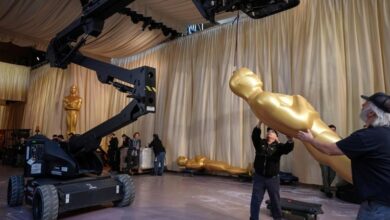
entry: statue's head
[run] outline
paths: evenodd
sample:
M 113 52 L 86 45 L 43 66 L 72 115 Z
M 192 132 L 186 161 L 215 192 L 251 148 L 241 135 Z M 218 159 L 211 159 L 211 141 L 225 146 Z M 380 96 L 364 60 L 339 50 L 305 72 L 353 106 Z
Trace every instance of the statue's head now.
M 184 156 L 183 156 L 179 156 L 176 161 L 179 166 L 185 166 L 186 162 L 187 164 L 188 158 Z
M 232 91 L 237 95 L 241 97 L 246 100 L 256 91 L 262 91 L 262 88 L 263 84 L 261 80 L 257 75 L 247 68 L 239 68 L 238 70 L 234 71 L 233 75 L 230 79 L 229 84 Z
M 78 87 L 76 85 L 72 85 L 70 89 L 70 94 L 73 95 L 77 95 L 78 93 Z

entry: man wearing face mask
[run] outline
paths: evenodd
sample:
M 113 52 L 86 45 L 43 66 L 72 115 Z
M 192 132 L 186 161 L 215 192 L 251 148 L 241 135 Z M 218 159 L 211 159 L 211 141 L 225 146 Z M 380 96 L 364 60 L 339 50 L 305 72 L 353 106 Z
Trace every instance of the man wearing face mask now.
M 351 159 L 351 163 L 353 182 L 357 189 L 359 195 L 363 201 L 360 206 L 357 219 L 361 220 L 370 219 L 387 219 L 390 214 L 390 96 L 380 92 L 368 97 L 366 96 L 361 96 L 365 101 L 362 105 L 360 117 L 365 122 L 365 128 L 359 130 L 354 132 L 350 136 L 335 143 L 324 143 L 318 140 L 309 132 L 300 131 L 297 136 L 301 140 L 310 143 L 320 151 L 329 155 L 345 155 Z
M 294 144 L 292 138 L 288 137 L 288 141 L 284 144 L 280 143 L 278 139 L 278 132 L 271 128 L 267 128 L 267 134 L 266 139 L 261 139 L 261 128 L 260 130 L 261 121 L 253 130 L 252 135 L 252 141 L 256 151 L 256 154 L 254 164 L 255 172 L 253 176 L 253 187 L 250 210 L 250 220 L 259 220 L 260 206 L 262 202 L 265 191 L 267 189 L 271 204 L 271 212 L 274 219 L 282 219 L 282 213 L 280 203 L 280 196 L 279 192 L 280 184 L 279 173 L 280 163 L 280 159 L 283 154 L 287 154 L 293 150 Z

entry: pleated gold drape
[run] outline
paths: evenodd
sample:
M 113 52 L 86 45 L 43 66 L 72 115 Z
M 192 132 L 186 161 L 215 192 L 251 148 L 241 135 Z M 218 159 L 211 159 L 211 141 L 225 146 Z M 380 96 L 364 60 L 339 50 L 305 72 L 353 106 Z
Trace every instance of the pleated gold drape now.
M 0 100 L 23 101 L 25 101 L 28 86 L 30 69 L 29 67 L 18 65 L 0 62 Z
M 17 129 L 21 128 L 21 119 L 23 115 L 24 109 L 24 103 L 22 102 L 16 102 L 12 103 L 8 103 L 7 105 L 0 105 L 0 129 Z
M 358 118 L 361 103 L 360 94 L 370 94 L 377 91 L 390 92 L 390 65 L 388 61 L 390 57 L 390 47 L 385 41 L 390 38 L 390 2 L 383 0 L 362 1 L 340 0 L 303 0 L 297 8 L 259 20 L 248 19 L 240 21 L 237 54 L 235 49 L 236 39 L 236 25 L 226 25 L 209 30 L 162 45 L 132 57 L 112 60 L 113 63 L 129 68 L 133 68 L 144 65 L 155 67 L 157 74 L 157 112 L 141 118 L 134 123 L 116 132 L 131 134 L 136 131 L 140 131 L 143 144 L 148 144 L 153 133 L 158 133 L 167 149 L 167 160 L 169 169 L 177 169 L 174 161 L 180 154 L 192 157 L 200 153 L 212 159 L 223 160 L 235 166 L 246 167 L 254 158 L 254 150 L 250 139 L 251 131 L 257 120 L 247 105 L 230 91 L 228 82 L 233 70 L 239 67 L 247 67 L 259 74 L 263 80 L 265 90 L 275 92 L 289 94 L 300 94 L 307 98 L 319 112 L 325 122 L 335 124 L 341 136 L 345 136 L 362 125 Z M 67 71 L 50 69 L 46 66 L 32 72 L 23 125 L 29 127 L 41 124 L 42 130 L 49 135 L 65 131 L 62 99 L 68 92 L 70 85 L 77 82 L 80 88 L 80 95 L 84 100 L 81 112 L 78 131 L 83 132 L 120 111 L 129 101 L 124 95 L 105 85 L 100 84 L 92 72 L 77 66 L 71 66 Z M 321 183 L 319 164 L 308 154 L 303 146 L 298 141 L 293 152 L 282 160 L 282 170 L 291 171 L 306 183 Z
M 28 87 L 30 68 L 25 66 L 10 64 L 8 63 L 0 62 L 0 129 L 6 129 L 19 128 L 21 121 L 20 119 L 23 114 L 24 101 L 26 100 L 26 96 Z

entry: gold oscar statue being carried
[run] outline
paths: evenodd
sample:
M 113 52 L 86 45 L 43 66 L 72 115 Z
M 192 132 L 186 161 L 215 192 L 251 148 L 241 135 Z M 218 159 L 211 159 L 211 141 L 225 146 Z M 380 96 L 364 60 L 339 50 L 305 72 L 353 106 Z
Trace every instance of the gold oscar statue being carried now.
M 258 119 L 278 131 L 292 137 L 296 137 L 298 131 L 305 131 L 310 130 L 315 139 L 330 143 L 335 143 L 341 138 L 329 128 L 327 124 L 322 121 L 318 113 L 306 99 L 299 95 L 288 95 L 263 91 L 263 84 L 260 78 L 250 70 L 246 68 L 241 68 L 235 71 L 229 82 L 231 90 L 237 95 L 245 100 L 249 105 L 251 109 Z M 307 149 L 314 158 L 321 163 L 330 166 L 340 176 L 345 180 L 352 183 L 351 167 L 349 158 L 342 156 L 329 156 L 319 151 L 309 144 L 304 143 Z
M 63 102 L 65 111 L 66 111 L 66 119 L 67 131 L 67 135 L 71 134 L 76 134 L 76 127 L 78 118 L 78 114 L 81 107 L 82 101 L 81 97 L 79 96 L 78 95 L 78 89 L 76 85 L 72 85 L 70 89 L 70 94 L 64 98 Z
M 249 175 L 251 171 L 252 167 L 250 163 L 247 168 L 245 168 L 233 167 L 225 162 L 221 161 L 211 160 L 207 159 L 207 157 L 199 155 L 192 159 L 188 159 L 187 157 L 183 156 L 179 156 L 176 161 L 179 166 L 184 167 L 188 169 L 195 170 L 204 170 L 212 172 L 224 172 L 228 173 L 232 175 L 236 175 L 245 174 Z

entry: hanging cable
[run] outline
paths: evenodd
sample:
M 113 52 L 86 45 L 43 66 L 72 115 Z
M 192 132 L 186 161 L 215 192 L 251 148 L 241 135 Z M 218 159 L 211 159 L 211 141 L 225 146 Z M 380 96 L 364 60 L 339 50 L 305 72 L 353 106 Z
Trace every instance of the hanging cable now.
M 237 69 L 238 63 L 238 35 L 239 23 L 239 19 L 240 15 L 238 10 L 237 12 L 237 16 L 233 22 L 237 22 L 236 25 L 236 32 L 235 47 L 235 51 L 234 64 Z

